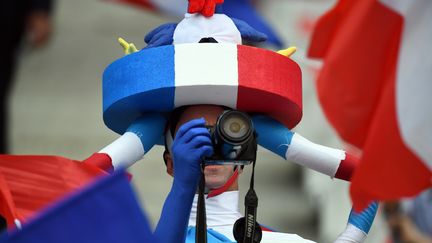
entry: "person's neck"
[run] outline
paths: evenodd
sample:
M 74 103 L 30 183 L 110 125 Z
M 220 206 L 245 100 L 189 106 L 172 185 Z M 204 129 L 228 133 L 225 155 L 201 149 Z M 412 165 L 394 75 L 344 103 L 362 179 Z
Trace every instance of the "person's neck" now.
M 238 181 L 237 179 L 226 191 L 237 191 L 239 190 Z
M 238 181 L 236 180 L 235 182 L 226 189 L 224 188 L 226 185 L 226 184 L 221 187 L 212 189 L 206 187 L 205 192 L 206 193 L 210 196 L 208 197 L 213 197 L 221 194 L 225 192 L 236 191 L 238 191 Z M 199 194 L 199 190 L 197 188 L 196 194 Z

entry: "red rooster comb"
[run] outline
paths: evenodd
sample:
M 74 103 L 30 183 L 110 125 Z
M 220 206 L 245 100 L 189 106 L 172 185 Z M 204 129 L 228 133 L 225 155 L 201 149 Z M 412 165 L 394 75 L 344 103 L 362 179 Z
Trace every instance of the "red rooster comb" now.
M 225 1 L 223 0 L 189 0 L 188 11 L 189 14 L 197 13 L 201 14 L 206 17 L 210 17 L 214 15 L 217 4 L 221 4 Z

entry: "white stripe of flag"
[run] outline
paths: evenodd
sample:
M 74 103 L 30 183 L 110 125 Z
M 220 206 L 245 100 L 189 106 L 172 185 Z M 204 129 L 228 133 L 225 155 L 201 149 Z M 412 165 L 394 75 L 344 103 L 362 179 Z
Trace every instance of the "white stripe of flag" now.
M 432 22 L 432 1 L 428 0 L 413 0 L 416 4 L 411 1 L 397 0 L 381 0 L 382 3 L 400 13 L 404 18 L 404 27 L 400 52 L 398 62 L 396 81 L 396 104 L 398 123 L 402 138 L 406 146 L 414 153 L 432 170 L 432 54 L 430 51 L 430 46 L 432 42 L 432 28 L 430 25 Z

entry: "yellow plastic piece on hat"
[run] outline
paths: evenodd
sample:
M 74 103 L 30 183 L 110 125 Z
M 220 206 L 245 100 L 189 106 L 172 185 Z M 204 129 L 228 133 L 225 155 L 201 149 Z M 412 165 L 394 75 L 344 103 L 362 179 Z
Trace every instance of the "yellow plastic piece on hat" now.
M 297 49 L 295 46 L 291 46 L 293 47 L 290 47 L 286 49 L 277 51 L 277 53 L 287 57 L 289 57 L 295 53 Z
M 134 44 L 133 43 L 129 43 L 125 40 L 123 38 L 119 37 L 118 40 L 119 44 L 123 47 L 125 54 L 126 55 L 136 52 L 138 52 L 138 50 Z

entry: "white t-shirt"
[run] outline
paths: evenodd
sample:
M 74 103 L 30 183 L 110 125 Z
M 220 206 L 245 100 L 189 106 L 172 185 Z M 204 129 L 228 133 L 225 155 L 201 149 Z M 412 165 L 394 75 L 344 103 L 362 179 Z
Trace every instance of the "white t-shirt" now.
M 233 226 L 237 219 L 243 217 L 239 210 L 238 204 L 239 198 L 239 191 L 228 191 L 230 192 L 225 192 L 217 196 L 210 198 L 206 198 L 206 207 L 207 227 L 214 230 L 230 239 L 230 240 L 235 241 L 232 231 L 233 231 Z M 286 243 L 315 243 L 312 241 L 304 239 L 297 235 L 284 233 L 263 231 L 263 235 L 261 243 L 277 243 L 281 242 Z M 196 222 L 197 205 L 198 197 L 196 194 L 192 207 L 191 214 L 189 220 L 189 226 L 195 226 Z

